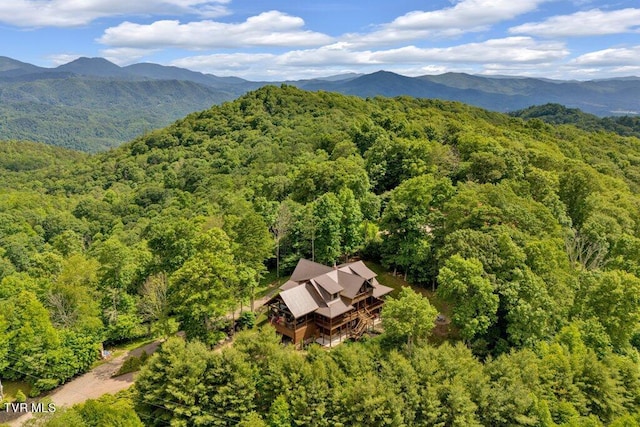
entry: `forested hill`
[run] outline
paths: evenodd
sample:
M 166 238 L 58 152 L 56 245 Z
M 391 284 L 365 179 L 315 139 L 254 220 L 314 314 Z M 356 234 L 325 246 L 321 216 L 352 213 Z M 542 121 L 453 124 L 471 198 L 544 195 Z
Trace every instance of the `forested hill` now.
M 166 80 L 144 81 L 123 81 L 100 78 L 79 77 L 66 74 L 44 74 L 33 80 L 0 81 L 0 135 L 2 139 L 25 139 L 88 152 L 106 151 L 150 130 L 160 128 L 189 113 L 236 97 L 238 93 L 232 90 L 216 89 L 188 81 Z
M 597 425 L 635 421 L 640 411 L 640 194 L 640 139 L 524 120 L 458 103 L 401 97 L 364 99 L 323 92 L 306 92 L 290 86 L 267 86 L 227 103 L 187 116 L 167 128 L 149 133 L 109 152 L 86 156 L 50 149 L 43 162 L 34 157 L 35 145 L 3 142 L 0 172 L 0 377 L 33 382 L 36 392 L 48 389 L 91 366 L 96 347 L 153 333 L 166 336 L 181 327 L 192 343 L 171 342 L 165 353 L 152 357 L 133 396 L 141 418 L 152 425 L 214 420 L 229 426 L 248 416 L 267 420 L 276 411 L 292 423 L 302 424 L 332 414 L 328 424 L 363 425 Z M 302 256 L 330 265 L 354 254 L 398 271 L 414 283 L 437 288 L 436 297 L 448 304 L 457 335 L 438 348 L 417 339 L 412 350 L 402 333 L 322 354 L 314 350 L 305 355 L 277 347 L 268 335 L 257 335 L 222 353 L 207 352 L 228 330 L 223 315 L 253 294 L 265 266 L 287 273 Z M 362 393 L 374 393 L 377 399 L 362 399 Z
M 588 131 L 603 131 L 614 132 L 623 136 L 631 136 L 640 137 L 640 117 L 636 116 L 619 116 L 605 117 L 601 118 L 574 108 L 568 108 L 559 104 L 544 104 L 546 105 L 534 106 L 509 113 L 509 115 L 526 119 L 531 119 L 536 118 L 552 124 L 571 124 Z
M 177 67 L 145 63 L 121 67 L 103 58 L 81 58 L 54 68 L 39 67 L 0 56 L 0 140 L 26 139 L 89 152 L 105 151 L 152 130 L 164 127 L 187 114 L 236 98 L 268 83 L 249 81 L 235 77 L 223 77 L 191 71 Z M 635 77 L 592 81 L 558 81 L 534 78 L 481 76 L 455 73 L 409 77 L 385 71 L 364 75 L 352 74 L 285 82 L 305 90 L 322 90 L 363 97 L 384 96 L 406 96 L 457 101 L 499 112 L 513 111 L 535 105 L 553 102 L 600 116 L 628 115 L 632 120 L 640 111 L 640 79 Z

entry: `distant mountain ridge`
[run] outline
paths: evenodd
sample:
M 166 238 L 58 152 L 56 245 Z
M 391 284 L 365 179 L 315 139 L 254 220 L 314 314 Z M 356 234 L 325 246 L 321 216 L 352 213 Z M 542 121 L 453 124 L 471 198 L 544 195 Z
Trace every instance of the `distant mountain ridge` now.
M 122 68 L 102 58 L 81 58 L 55 68 L 40 67 L 5 57 L 0 57 L 0 140 L 30 140 L 90 152 L 102 151 L 119 145 L 153 129 L 160 128 L 194 111 L 205 109 L 225 101 L 233 100 L 250 89 L 262 85 L 235 78 L 221 78 L 174 67 L 169 67 L 153 64 L 137 64 Z
M 171 66 L 148 63 L 140 63 L 121 67 L 103 58 L 80 58 L 54 68 L 40 67 L 0 55 L 0 139 L 29 139 L 86 151 L 97 151 L 118 145 L 133 138 L 146 130 L 163 127 L 191 112 L 234 99 L 247 92 L 269 84 L 287 84 L 311 91 L 327 91 L 363 97 L 387 96 L 406 96 L 457 101 L 495 111 L 507 112 L 550 103 L 560 104 L 599 116 L 640 114 L 640 77 L 631 77 L 586 81 L 561 81 L 523 77 L 502 76 L 490 77 L 457 73 L 409 77 L 386 71 L 380 71 L 365 75 L 353 73 L 301 80 L 280 82 L 256 82 L 234 77 L 222 77 Z
M 8 76 L 14 76 L 26 74 L 32 74 L 46 71 L 50 69 L 48 69 L 19 61 L 8 57 L 0 56 L 0 77 Z
M 483 76 L 449 72 L 444 74 L 409 77 L 386 71 L 380 71 L 369 74 L 350 73 L 311 79 L 284 82 L 308 90 L 325 90 L 364 97 L 377 96 L 402 96 L 437 98 L 462 102 L 496 111 L 505 112 L 548 103 L 557 103 L 600 116 L 616 114 L 640 114 L 640 77 L 633 76 L 586 81 L 567 81 L 515 76 Z M 78 76 L 108 78 L 120 80 L 171 80 L 186 81 L 226 90 L 239 95 L 267 84 L 279 84 L 283 82 L 255 82 L 235 77 L 221 77 L 177 67 L 148 63 L 140 63 L 121 67 L 103 58 L 80 58 L 55 68 L 39 67 L 5 57 L 0 57 L 0 82 L 9 77 L 51 73 L 71 73 Z
M 167 66 L 150 63 L 138 63 L 121 67 L 103 58 L 90 58 L 82 57 L 54 68 L 48 68 L 36 66 L 6 57 L 0 56 L 0 82 L 6 77 L 28 76 L 34 74 L 70 74 L 87 77 L 113 78 L 119 80 L 138 80 L 142 79 L 157 80 L 170 80 L 189 81 L 210 86 L 244 84 L 251 86 L 261 85 L 264 83 L 252 82 L 236 77 L 220 77 L 173 66 Z
M 321 80 L 306 81 L 296 85 L 304 89 L 313 90 L 325 90 L 360 96 L 404 96 L 435 98 L 461 102 L 495 111 L 506 112 L 525 108 L 534 105 L 557 103 L 573 108 L 579 108 L 586 112 L 600 116 L 622 114 L 640 114 L 640 79 L 633 77 L 593 81 L 557 81 L 524 77 L 489 77 L 455 73 L 414 77 L 408 77 L 385 71 L 381 71 L 345 81 L 330 82 Z

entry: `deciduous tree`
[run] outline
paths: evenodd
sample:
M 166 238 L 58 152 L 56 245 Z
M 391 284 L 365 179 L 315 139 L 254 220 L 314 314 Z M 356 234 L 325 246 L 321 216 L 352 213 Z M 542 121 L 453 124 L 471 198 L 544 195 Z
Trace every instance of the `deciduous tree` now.
M 387 298 L 383 311 L 382 316 L 386 332 L 391 336 L 406 339 L 408 349 L 410 353 L 415 342 L 417 342 L 428 337 L 434 326 L 437 311 L 426 298 L 417 293 L 408 287 L 403 287 L 397 298 Z
M 231 247 L 231 243 L 224 231 L 218 228 L 212 228 L 200 237 L 197 244 L 197 251 L 195 255 L 184 263 L 170 278 L 170 297 L 171 305 L 180 318 L 182 325 L 190 338 L 198 338 L 209 344 L 214 344 L 216 337 L 214 323 L 219 320 L 233 307 L 235 290 L 238 284 L 237 270 Z
M 451 305 L 453 314 L 452 319 L 454 323 L 460 330 L 462 337 L 469 340 L 486 332 L 491 325 L 497 320 L 497 313 L 499 302 L 499 298 L 485 272 L 480 261 L 474 258 L 466 259 L 458 255 L 454 255 L 446 261 L 445 265 L 441 268 L 438 277 L 438 284 L 437 294 Z

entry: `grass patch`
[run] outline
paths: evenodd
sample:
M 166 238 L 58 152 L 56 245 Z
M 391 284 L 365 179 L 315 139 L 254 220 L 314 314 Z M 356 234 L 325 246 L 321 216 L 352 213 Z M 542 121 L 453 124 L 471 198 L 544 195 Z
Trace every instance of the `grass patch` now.
M 111 351 L 111 356 L 107 359 L 103 359 L 97 360 L 92 364 L 90 369 L 93 369 L 106 363 L 113 359 L 122 355 L 132 350 L 142 347 L 155 341 L 157 338 L 144 337 L 130 341 L 121 343 L 115 346 L 108 348 L 109 351 Z
M 283 284 L 288 280 L 289 276 L 277 278 L 275 270 L 268 270 L 260 279 L 258 286 L 255 291 L 255 299 L 263 298 Z
M 257 315 L 256 320 L 256 328 L 259 328 L 267 324 L 268 322 L 268 318 L 267 313 L 266 311 L 262 311 Z
M 138 339 L 125 343 L 121 346 L 117 346 L 117 350 L 129 351 L 133 350 L 151 343 L 155 341 L 156 341 L 157 337 L 144 337 L 146 338 L 142 338 Z
M 413 286 L 403 280 L 402 276 L 394 276 L 393 273 L 388 271 L 383 267 L 379 264 L 369 261 L 364 262 L 367 266 L 369 268 L 377 274 L 377 279 L 380 284 L 390 287 L 394 289 L 390 295 L 396 297 L 400 291 L 401 287 L 408 286 L 415 288 Z
M 426 297 L 435 308 L 449 319 L 451 318 L 451 309 L 449 305 L 438 297 L 435 292 L 427 288 L 409 283 L 404 280 L 402 275 L 394 276 L 392 272 L 387 271 L 384 267 L 377 263 L 366 261 L 365 264 L 373 271 L 377 274 L 377 279 L 380 284 L 390 287 L 394 289 L 389 295 L 396 298 L 402 287 L 408 286 L 416 292 Z M 430 343 L 438 345 L 446 341 L 455 340 L 459 340 L 459 332 L 451 323 L 435 326 L 432 334 L 428 339 Z
M 402 287 L 408 286 L 418 293 L 428 298 L 431 304 L 440 312 L 448 316 L 450 312 L 450 307 L 443 301 L 431 290 L 421 286 L 415 285 L 405 281 L 402 275 L 394 276 L 392 272 L 387 271 L 384 267 L 379 264 L 367 261 L 364 263 L 379 276 L 376 277 L 380 284 L 393 288 L 395 290 L 389 295 L 396 297 Z
M 261 277 L 257 287 L 254 292 L 254 301 L 261 299 L 267 296 L 271 296 L 275 294 L 279 287 L 283 284 L 288 280 L 290 276 L 288 276 L 277 278 L 275 270 L 272 271 L 270 270 Z M 243 307 L 250 307 L 250 298 L 244 298 L 240 301 Z M 259 311 L 257 307 L 255 311 Z
M 11 402 L 15 401 L 15 396 L 20 389 L 26 396 L 29 396 L 31 390 L 31 386 L 27 382 L 21 381 L 8 381 L 4 380 L 2 381 L 4 396 L 5 400 Z

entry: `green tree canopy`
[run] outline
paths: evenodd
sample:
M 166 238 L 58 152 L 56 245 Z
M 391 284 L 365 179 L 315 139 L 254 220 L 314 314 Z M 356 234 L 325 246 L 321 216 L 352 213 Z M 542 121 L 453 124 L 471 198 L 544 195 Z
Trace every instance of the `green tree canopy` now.
M 417 293 L 408 287 L 403 287 L 397 298 L 388 297 L 383 310 L 384 328 L 390 336 L 405 339 L 410 351 L 415 343 L 428 337 L 433 329 L 437 311 L 429 302 L 428 299 Z
M 452 320 L 459 329 L 463 338 L 470 340 L 479 335 L 486 333 L 488 329 L 497 319 L 497 313 L 499 302 L 499 297 L 494 291 L 494 287 L 486 276 L 481 262 L 475 258 L 465 259 L 458 255 L 454 255 L 446 261 L 445 265 L 441 268 L 438 277 L 438 287 L 437 294 L 451 305 L 453 314 Z
M 198 338 L 210 344 L 215 342 L 215 323 L 222 318 L 233 305 L 234 297 L 234 291 L 238 284 L 237 270 L 231 247 L 231 243 L 224 231 L 218 228 L 213 228 L 201 236 L 196 244 L 197 250 L 196 254 L 185 262 L 170 278 L 170 297 L 171 306 L 179 316 L 185 330 L 190 338 Z

